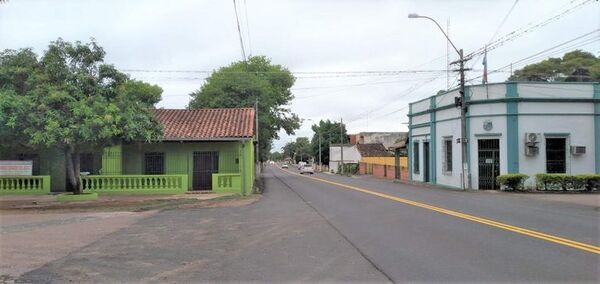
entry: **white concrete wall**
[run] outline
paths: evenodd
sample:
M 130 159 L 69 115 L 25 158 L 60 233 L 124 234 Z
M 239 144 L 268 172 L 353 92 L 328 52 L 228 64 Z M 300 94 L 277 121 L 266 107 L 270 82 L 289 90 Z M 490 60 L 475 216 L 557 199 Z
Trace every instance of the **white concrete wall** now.
M 411 109 L 412 113 L 417 113 L 423 111 L 424 111 L 430 108 L 430 101 L 429 99 L 425 99 L 425 100 L 417 102 L 413 104 L 412 103 Z
M 520 83 L 516 85 L 520 97 L 551 98 L 593 98 L 593 86 L 590 84 L 554 84 Z
M 460 132 L 461 124 L 457 114 L 453 114 L 457 119 L 446 121 L 436 123 L 436 175 L 437 183 L 449 186 L 457 187 L 461 186 L 460 178 L 461 174 L 461 151 L 460 149 L 461 145 L 456 143 L 456 139 L 460 137 Z M 443 166 L 445 154 L 444 151 L 444 141 L 446 136 L 451 136 L 453 142 L 452 145 L 452 172 L 443 172 Z M 451 109 L 453 110 L 445 110 L 440 112 L 452 112 L 450 111 L 458 112 L 458 110 Z
M 504 98 L 506 94 L 506 84 L 491 84 L 493 85 L 479 86 L 470 88 L 470 101 L 482 100 L 495 99 Z
M 344 163 L 349 164 L 353 163 L 357 163 L 360 161 L 361 157 L 360 153 L 355 145 L 343 145 L 344 159 Z M 330 152 L 330 158 L 329 165 L 330 169 L 337 173 L 338 167 L 339 162 L 341 162 L 341 146 L 330 146 L 329 150 Z
M 520 172 L 532 176 L 538 173 L 546 173 L 546 147 L 545 138 L 557 133 L 568 134 L 566 142 L 566 172 L 569 174 L 593 173 L 595 171 L 594 140 L 594 127 L 593 116 L 564 116 L 541 115 L 537 116 L 523 116 L 519 117 L 519 166 Z M 529 157 L 525 156 L 525 133 L 529 132 L 542 133 L 541 142 L 538 144 L 539 154 L 533 157 Z M 570 150 L 570 145 L 582 146 L 586 146 L 586 154 L 580 155 L 571 155 Z M 569 108 L 569 104 L 565 104 L 563 108 Z M 530 180 L 529 185 L 533 185 L 533 180 Z
M 567 174 L 591 173 L 595 172 L 594 139 L 595 131 L 593 117 L 594 107 L 593 103 L 581 102 L 562 102 L 538 101 L 536 102 L 519 102 L 518 155 L 520 172 L 531 176 L 546 172 L 545 135 L 539 145 L 539 154 L 534 157 L 525 157 L 525 133 L 531 132 L 551 134 L 567 134 Z M 438 184 L 456 187 L 461 187 L 461 153 L 460 144 L 453 143 L 453 169 L 451 174 L 443 172 L 444 152 L 444 137 L 452 136 L 454 143 L 460 136 L 460 113 L 458 109 L 450 108 L 436 112 L 436 137 L 430 137 L 430 127 L 411 128 L 412 141 L 419 141 L 420 174 L 411 173 L 414 181 L 423 181 L 424 168 L 423 141 L 432 139 L 436 140 L 436 178 Z M 501 103 L 479 104 L 471 105 L 469 109 L 469 134 L 471 179 L 473 188 L 478 188 L 478 139 L 500 139 L 500 174 L 508 173 L 507 130 L 506 103 Z M 589 84 L 537 84 L 517 83 L 517 89 L 519 98 L 593 98 L 593 86 Z M 471 101 L 505 98 L 507 84 L 493 84 L 491 85 L 470 87 Z M 458 95 L 457 91 L 435 97 L 437 107 L 454 104 L 454 97 Z M 429 99 L 412 105 L 412 114 L 429 108 Z M 412 117 L 412 125 L 430 122 L 430 113 Z M 585 146 L 588 153 L 581 155 L 570 155 L 570 145 Z M 493 126 L 491 130 L 485 130 L 483 126 L 485 121 L 491 121 Z M 532 184 L 534 180 L 530 180 L 528 184 Z
M 458 90 L 455 90 L 438 96 L 436 96 L 435 103 L 436 103 L 436 107 L 440 107 L 448 105 L 454 105 L 454 98 L 458 96 L 459 96 L 459 94 Z

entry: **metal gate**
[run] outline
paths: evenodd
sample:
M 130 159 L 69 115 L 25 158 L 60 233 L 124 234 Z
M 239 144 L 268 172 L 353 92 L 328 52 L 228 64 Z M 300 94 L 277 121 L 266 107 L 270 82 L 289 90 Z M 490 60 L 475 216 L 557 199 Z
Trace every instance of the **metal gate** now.
M 499 139 L 479 139 L 478 142 L 478 158 L 479 180 L 479 189 L 494 189 L 498 188 L 496 182 L 496 178 L 500 173 L 500 164 Z
M 219 157 L 218 152 L 193 152 L 193 184 L 192 186 L 193 190 L 212 190 L 212 173 L 218 173 L 219 163 Z

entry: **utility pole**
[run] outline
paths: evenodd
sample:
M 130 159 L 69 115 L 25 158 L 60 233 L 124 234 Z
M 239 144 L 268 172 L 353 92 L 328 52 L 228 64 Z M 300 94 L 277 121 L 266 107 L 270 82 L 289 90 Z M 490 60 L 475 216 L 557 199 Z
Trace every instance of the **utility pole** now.
M 256 140 L 255 147 L 256 161 L 259 165 L 259 166 L 262 171 L 262 164 L 260 163 L 259 142 L 259 133 L 258 114 L 258 98 L 256 98 L 255 101 L 255 107 L 254 105 L 255 111 L 255 132 Z
M 322 167 L 321 152 L 322 151 L 321 148 L 321 132 L 319 129 L 319 135 L 318 139 L 319 143 L 319 171 L 322 171 Z
M 459 49 L 459 65 L 460 67 L 458 71 L 460 72 L 460 92 L 459 90 L 460 98 L 461 122 L 461 136 L 460 141 L 462 152 L 461 158 L 462 162 L 462 182 L 463 190 L 471 189 L 471 185 L 470 176 L 468 175 L 468 171 L 469 165 L 467 160 L 468 144 L 468 139 L 466 136 L 467 131 L 466 120 L 467 109 L 465 89 L 465 70 L 464 66 L 465 60 L 463 56 L 463 49 Z
M 343 134 L 343 118 L 341 118 L 340 121 L 340 139 L 341 143 L 340 144 L 341 162 L 341 173 L 343 176 L 344 172 L 344 165 L 343 148 L 344 143 Z
M 461 144 L 462 159 L 461 163 L 462 173 L 462 181 L 461 181 L 463 190 L 467 190 L 471 188 L 471 183 L 469 174 L 469 164 L 467 160 L 468 144 L 468 139 L 466 136 L 467 131 L 466 124 L 466 115 L 468 111 L 465 92 L 465 71 L 464 64 L 466 60 L 463 55 L 463 50 L 457 48 L 440 25 L 432 18 L 414 13 L 410 13 L 407 17 L 411 19 L 418 18 L 428 19 L 436 24 L 439 29 L 444 35 L 453 48 L 459 55 L 459 60 L 450 64 L 459 63 L 459 70 L 457 70 L 460 74 L 460 97 L 455 98 L 455 106 L 460 107 L 461 119 L 461 135 L 459 143 Z M 434 136 L 432 139 L 436 139 Z

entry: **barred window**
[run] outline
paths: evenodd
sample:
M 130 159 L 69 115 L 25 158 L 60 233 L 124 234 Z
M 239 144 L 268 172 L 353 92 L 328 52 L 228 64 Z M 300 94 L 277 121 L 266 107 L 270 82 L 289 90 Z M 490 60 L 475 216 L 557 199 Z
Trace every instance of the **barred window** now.
M 451 173 L 453 169 L 452 160 L 452 138 L 448 138 L 450 139 L 444 139 L 443 143 L 444 157 L 444 161 L 443 168 L 444 172 Z
M 415 174 L 419 174 L 420 170 L 419 169 L 420 167 L 419 162 L 420 158 L 419 157 L 419 144 L 418 142 L 414 142 L 413 145 L 413 171 Z
M 546 138 L 546 169 L 547 173 L 566 173 L 566 138 Z
M 147 174 L 151 175 L 156 174 L 156 175 L 165 174 L 165 164 L 164 153 L 154 152 L 144 153 L 144 173 Z
M 93 175 L 98 174 L 101 167 L 101 155 L 98 153 L 80 153 L 80 172 L 88 172 Z

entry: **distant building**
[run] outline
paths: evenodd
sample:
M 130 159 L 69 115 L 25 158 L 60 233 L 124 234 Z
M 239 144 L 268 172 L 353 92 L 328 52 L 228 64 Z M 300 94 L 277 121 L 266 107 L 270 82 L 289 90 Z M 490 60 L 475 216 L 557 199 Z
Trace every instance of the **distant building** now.
M 349 134 L 350 144 L 372 144 L 379 143 L 383 144 L 386 149 L 401 141 L 403 141 L 408 137 L 408 132 L 362 132 L 355 134 Z
M 472 189 L 493 189 L 498 187 L 495 182 L 497 175 L 509 173 L 523 173 L 532 176 L 538 173 L 564 173 L 569 174 L 600 173 L 600 83 L 508 82 L 504 83 L 470 86 L 465 90 L 468 109 L 467 121 L 467 139 L 468 143 L 466 176 L 470 177 Z M 460 188 L 462 184 L 461 144 L 457 141 L 461 136 L 460 109 L 455 107 L 454 100 L 459 95 L 457 89 L 411 103 L 409 109 L 409 173 L 411 180 Z M 533 186 L 533 178 L 526 183 Z
M 339 165 L 341 165 L 342 160 L 341 153 L 343 147 L 343 160 L 344 164 L 358 164 L 361 158 L 361 156 L 358 150 L 357 145 L 347 144 L 331 144 L 329 148 L 329 170 L 337 174 Z

